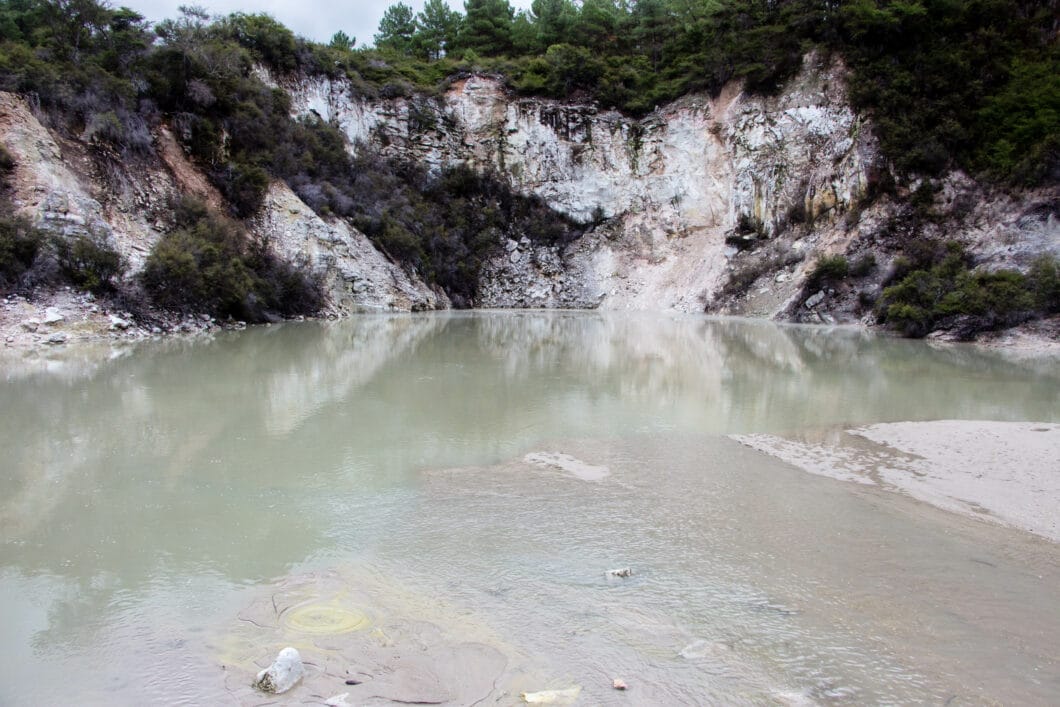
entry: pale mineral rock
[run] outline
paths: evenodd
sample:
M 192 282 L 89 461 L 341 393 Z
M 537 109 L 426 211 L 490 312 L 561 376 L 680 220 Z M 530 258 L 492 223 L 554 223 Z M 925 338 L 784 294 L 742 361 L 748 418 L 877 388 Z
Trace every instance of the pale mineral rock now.
M 131 322 L 121 318 L 121 317 L 114 315 L 110 315 L 110 328 L 113 330 L 126 330 L 131 326 Z
M 812 308 L 816 306 L 821 303 L 825 299 L 825 295 L 824 291 L 819 291 L 811 296 L 806 300 L 805 305 L 808 308 Z
M 42 322 L 47 325 L 51 325 L 59 323 L 65 320 L 65 316 L 55 307 L 47 308 Z
M 524 702 L 528 704 L 573 704 L 579 697 L 581 690 L 580 685 L 575 687 L 558 690 L 547 690 L 535 692 L 525 692 L 520 695 Z

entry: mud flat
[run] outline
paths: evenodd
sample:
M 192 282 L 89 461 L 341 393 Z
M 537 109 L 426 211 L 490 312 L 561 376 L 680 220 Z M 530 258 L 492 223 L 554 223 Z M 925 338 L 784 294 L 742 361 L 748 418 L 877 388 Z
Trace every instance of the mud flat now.
M 836 432 L 785 437 L 763 434 L 732 435 L 739 442 L 814 474 L 904 493 L 943 509 L 1024 530 L 1060 543 L 1060 423 L 941 420 L 936 421 L 883 423 Z

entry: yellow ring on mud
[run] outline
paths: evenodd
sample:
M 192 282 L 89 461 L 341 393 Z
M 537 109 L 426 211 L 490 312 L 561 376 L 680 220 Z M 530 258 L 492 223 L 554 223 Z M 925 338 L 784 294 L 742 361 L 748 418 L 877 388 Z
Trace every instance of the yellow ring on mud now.
M 328 635 L 345 633 L 365 628 L 369 623 L 368 617 L 361 612 L 328 605 L 319 604 L 300 607 L 289 611 L 284 619 L 284 623 L 287 628 L 303 633 L 318 635 Z

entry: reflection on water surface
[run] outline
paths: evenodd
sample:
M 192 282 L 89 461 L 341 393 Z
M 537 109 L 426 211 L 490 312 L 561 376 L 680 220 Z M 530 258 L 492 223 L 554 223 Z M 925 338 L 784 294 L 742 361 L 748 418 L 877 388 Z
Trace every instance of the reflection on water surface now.
M 378 615 L 428 617 L 439 601 L 467 613 L 508 648 L 509 672 L 583 686 L 586 705 L 612 700 L 610 677 L 624 676 L 641 703 L 715 700 L 756 704 L 861 701 L 1055 702 L 1060 696 L 1060 603 L 1050 590 L 1060 578 L 1057 546 L 843 483 L 810 477 L 722 437 L 729 433 L 829 430 L 872 422 L 947 418 L 1056 421 L 1060 374 L 1054 360 L 1023 364 L 967 347 L 936 348 L 855 331 L 781 327 L 762 322 L 586 313 L 482 313 L 367 317 L 336 323 L 291 324 L 217 336 L 213 341 L 152 343 L 111 358 L 73 352 L 46 362 L 3 360 L 0 484 L 0 665 L 0 703 L 31 704 L 80 697 L 83 703 L 197 702 L 235 698 L 216 677 L 218 635 L 278 582 L 336 568 L 352 583 L 388 582 L 415 596 L 387 606 L 389 592 L 378 591 Z M 570 457 L 610 472 L 591 482 L 522 459 L 531 452 Z M 630 582 L 607 581 L 604 571 L 627 564 L 638 570 Z

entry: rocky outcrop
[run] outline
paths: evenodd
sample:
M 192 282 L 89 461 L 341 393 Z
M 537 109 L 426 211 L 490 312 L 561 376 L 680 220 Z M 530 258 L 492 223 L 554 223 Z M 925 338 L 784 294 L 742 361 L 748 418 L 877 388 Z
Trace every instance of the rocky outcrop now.
M 538 196 L 551 207 L 589 225 L 585 236 L 562 246 L 541 245 L 515 234 L 498 244 L 481 273 L 476 306 L 706 311 L 817 322 L 871 320 L 871 305 L 900 251 L 902 210 L 910 192 L 866 202 L 863 198 L 888 171 L 868 122 L 848 106 L 844 66 L 836 59 L 809 55 L 800 73 L 775 97 L 750 96 L 732 83 L 715 96 L 689 95 L 636 120 L 599 106 L 513 96 L 497 77 L 471 76 L 456 82 L 442 95 L 366 99 L 348 81 L 306 76 L 276 77 L 259 68 L 260 78 L 289 92 L 295 115 L 315 114 L 341 128 L 354 152 L 366 145 L 385 154 L 439 168 L 463 164 L 498 175 L 521 194 Z M 193 193 L 220 207 L 224 202 L 163 126 L 155 136 L 156 156 L 133 166 L 52 135 L 19 97 L 0 93 L 0 139 L 18 157 L 14 201 L 22 211 L 60 231 L 94 230 L 116 242 L 134 274 L 166 227 L 168 204 L 176 194 Z M 415 310 L 449 307 L 447 297 L 393 262 L 346 221 L 319 216 L 282 182 L 271 186 L 262 211 L 247 226 L 282 256 L 314 271 L 325 284 L 329 314 L 382 309 Z M 1040 252 L 1060 253 L 1060 194 L 1055 189 L 1015 194 L 992 193 L 957 173 L 945 179 L 935 207 L 948 214 L 944 226 L 927 224 L 929 234 L 963 241 L 985 267 L 1026 267 Z M 834 254 L 874 259 L 871 275 L 841 290 L 806 291 L 806 279 L 819 257 Z
M 332 311 L 348 314 L 353 312 L 394 310 L 409 311 L 448 308 L 450 303 L 444 293 L 432 289 L 380 253 L 364 235 L 341 220 L 325 221 L 296 196 L 286 184 L 277 181 L 270 187 L 263 210 L 251 223 L 252 230 L 271 244 L 275 251 L 288 261 L 302 265 L 322 278 Z
M 10 181 L 15 208 L 51 232 L 67 235 L 93 233 L 102 236 L 116 248 L 128 265 L 126 277 L 133 278 L 142 267 L 151 248 L 169 226 L 170 205 L 177 196 L 193 194 L 222 209 L 224 201 L 202 173 L 186 156 L 165 126 L 155 134 L 155 154 L 129 163 L 80 143 L 61 139 L 44 127 L 22 97 L 0 91 L 0 141 L 15 156 L 16 168 Z M 282 258 L 305 265 L 325 283 L 326 311 L 335 314 L 369 310 L 417 310 L 449 307 L 447 298 L 405 271 L 376 249 L 364 235 L 341 220 L 325 221 L 304 204 L 284 183 L 271 186 L 262 212 L 247 225 L 252 235 L 262 239 Z
M 464 163 L 502 176 L 520 193 L 538 195 L 554 208 L 580 220 L 601 223 L 588 236 L 563 249 L 510 241 L 485 268 L 479 305 L 493 307 L 587 307 L 702 311 L 728 279 L 734 250 L 724 241 L 742 225 L 768 237 L 781 234 L 795 217 L 826 222 L 849 208 L 865 190 L 879 156 L 870 129 L 847 105 L 841 64 L 809 57 L 802 73 L 776 98 L 750 97 L 733 84 L 716 97 L 688 96 L 638 121 L 596 106 L 512 97 L 497 78 L 474 76 L 455 83 L 443 97 L 370 100 L 354 96 L 349 83 L 320 78 L 280 82 L 291 94 L 295 113 L 314 113 L 338 125 L 354 145 L 370 143 L 387 153 L 437 167 Z
M 111 229 L 105 219 L 101 203 L 92 195 L 72 169 L 55 138 L 36 118 L 23 98 L 9 93 L 0 93 L 0 139 L 17 160 L 12 181 L 16 208 L 28 214 L 38 223 L 57 233 L 68 235 L 81 234 L 94 231 L 110 234 Z

